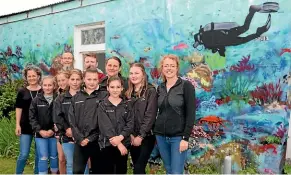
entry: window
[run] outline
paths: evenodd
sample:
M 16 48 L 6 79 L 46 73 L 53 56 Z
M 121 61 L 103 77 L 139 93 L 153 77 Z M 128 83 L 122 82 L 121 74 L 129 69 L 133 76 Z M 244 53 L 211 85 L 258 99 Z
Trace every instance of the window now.
M 84 70 L 83 64 L 84 58 L 84 54 L 91 53 L 96 53 L 98 58 L 98 68 L 104 72 L 105 66 L 105 23 L 103 22 L 97 22 L 99 23 L 94 23 L 82 25 L 79 25 L 75 26 L 74 33 L 74 56 L 75 60 L 74 67 L 79 69 Z

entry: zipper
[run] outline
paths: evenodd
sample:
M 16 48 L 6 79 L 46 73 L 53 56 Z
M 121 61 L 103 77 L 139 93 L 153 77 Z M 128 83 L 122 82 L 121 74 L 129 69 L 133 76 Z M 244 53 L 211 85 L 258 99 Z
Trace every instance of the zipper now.
M 103 148 L 107 147 L 106 146 L 106 138 L 104 136 L 103 140 L 104 140 L 103 144 Z
M 167 89 L 166 84 L 165 82 L 165 86 L 164 90 L 165 90 L 167 95 L 166 95 L 165 99 L 166 98 L 165 100 L 167 100 L 166 103 L 167 104 L 168 102 L 168 105 L 164 105 L 166 106 L 164 107 L 170 106 L 171 107 L 169 103 L 168 98 L 170 93 L 172 89 L 180 84 L 180 83 L 173 85 L 169 90 L 168 92 Z M 164 137 L 166 137 L 166 129 L 167 115 L 166 116 L 164 123 Z M 179 80 L 178 78 L 177 82 Z

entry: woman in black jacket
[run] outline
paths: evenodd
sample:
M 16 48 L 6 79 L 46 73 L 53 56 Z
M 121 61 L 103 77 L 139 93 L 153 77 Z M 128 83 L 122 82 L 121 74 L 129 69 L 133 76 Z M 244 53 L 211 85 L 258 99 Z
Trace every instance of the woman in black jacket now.
M 129 84 L 129 88 L 126 92 L 126 95 L 132 105 L 134 118 L 134 131 L 131 136 L 131 143 L 132 145 L 130 151 L 133 163 L 134 169 L 134 174 L 146 174 L 145 170 L 148 160 L 153 149 L 155 144 L 155 137 L 152 131 L 154 122 L 156 118 L 157 112 L 157 93 L 155 87 L 148 83 L 146 74 L 144 66 L 140 63 L 135 63 L 130 66 Z
M 109 93 L 109 97 L 100 103 L 98 109 L 98 121 L 100 132 L 99 144 L 101 149 L 101 155 L 102 159 L 101 172 L 103 174 L 127 174 L 127 167 L 128 149 L 130 145 L 130 134 L 132 133 L 134 124 L 133 117 L 130 113 L 129 107 L 126 101 L 123 100 L 120 96 L 123 89 L 122 81 L 120 77 L 116 76 L 117 77 L 109 77 L 108 82 L 107 89 Z
M 162 157 L 167 174 L 183 174 L 184 164 L 186 159 L 188 146 L 188 142 L 193 125 L 194 125 L 196 108 L 195 107 L 195 89 L 191 83 L 178 77 L 179 67 L 179 58 L 175 55 L 165 55 L 161 61 L 161 71 L 164 82 L 158 87 L 158 102 L 159 112 L 155 123 L 154 132 L 156 135 L 157 142 L 161 156 Z
M 87 69 L 84 73 L 84 78 L 85 88 L 77 93 L 72 99 L 68 115 L 69 120 L 72 131 L 73 138 L 75 142 L 74 150 L 73 163 L 73 174 L 83 174 L 89 157 L 90 158 L 92 169 L 92 174 L 99 174 L 101 166 L 100 165 L 100 149 L 98 144 L 99 132 L 97 113 L 97 109 L 99 102 L 105 98 L 109 94 L 105 91 L 100 90 L 98 83 L 98 71 L 95 69 Z
M 53 101 L 56 96 L 54 93 L 54 89 L 56 88 L 56 83 L 54 77 L 50 76 L 42 78 L 42 85 L 43 93 L 39 94 L 37 97 L 33 99 L 30 108 L 29 115 L 30 119 L 30 123 L 34 132 L 37 150 L 39 156 L 39 160 L 38 164 L 39 174 L 48 174 L 48 159 L 50 159 L 50 169 L 53 174 L 57 174 L 58 170 L 57 143 L 55 136 L 54 138 L 55 130 L 54 132 L 53 113 Z

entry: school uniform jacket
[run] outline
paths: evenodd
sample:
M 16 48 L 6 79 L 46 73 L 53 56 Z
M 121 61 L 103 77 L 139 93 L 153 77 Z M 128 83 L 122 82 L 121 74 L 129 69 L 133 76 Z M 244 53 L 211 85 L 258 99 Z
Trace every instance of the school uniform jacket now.
M 30 107 L 29 114 L 30 123 L 32 127 L 35 137 L 40 138 L 42 138 L 43 137 L 39 134 L 40 130 L 52 130 L 54 131 L 53 112 L 53 101 L 50 105 L 48 102 L 45 98 L 43 93 L 39 94 L 38 95 L 38 96 L 32 100 Z M 54 100 L 56 96 L 56 94 L 55 93 L 53 96 Z
M 83 90 L 79 91 L 72 99 L 72 101 L 69 110 L 68 116 L 72 131 L 74 140 L 78 144 L 80 144 L 85 138 L 89 139 L 89 142 L 93 142 L 98 141 L 99 131 L 98 125 L 97 110 L 100 101 L 106 97 L 107 95 L 107 91 L 103 91 L 99 89 L 94 91 L 89 95 L 89 94 Z
M 70 104 L 71 106 L 72 95 L 68 92 L 70 91 L 67 91 L 61 94 L 55 99 L 53 109 L 54 114 L 53 116 L 53 120 L 57 127 L 60 134 L 60 138 L 61 142 L 65 142 L 65 143 L 69 142 L 73 142 L 73 139 L 67 136 L 66 135 L 66 130 L 71 127 L 70 126 L 68 115 Z
M 133 94 L 132 97 L 129 101 L 132 106 L 134 118 L 134 130 L 133 135 L 135 136 L 139 136 L 143 138 L 150 135 L 154 135 L 152 131 L 154 123 L 156 119 L 158 107 L 158 101 L 157 94 L 156 90 L 154 86 L 150 84 L 148 84 L 148 88 L 147 89 L 143 89 L 141 93 L 141 97 L 137 97 Z
M 98 111 L 98 123 L 100 131 L 100 135 L 99 142 L 100 148 L 104 148 L 111 145 L 109 141 L 109 139 L 115 136 L 117 136 L 122 135 L 124 138 L 122 142 L 126 147 L 130 146 L 130 135 L 133 131 L 134 123 L 133 117 L 131 113 L 130 107 L 126 101 L 123 101 L 116 106 L 114 105 L 107 98 L 99 104 Z

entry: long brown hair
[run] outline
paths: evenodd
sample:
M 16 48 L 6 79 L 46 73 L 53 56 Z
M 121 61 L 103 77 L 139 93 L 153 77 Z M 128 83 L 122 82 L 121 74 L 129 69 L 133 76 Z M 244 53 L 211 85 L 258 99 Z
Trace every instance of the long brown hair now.
M 137 91 L 137 95 L 140 99 L 141 95 L 141 93 L 143 89 L 147 89 L 148 88 L 148 84 L 147 75 L 145 71 L 144 65 L 140 63 L 134 63 L 132 64 L 131 64 L 130 68 L 135 67 L 139 67 L 141 70 L 143 74 L 143 81 L 141 82 L 141 86 L 138 92 Z M 133 83 L 129 80 L 128 81 L 128 89 L 125 93 L 125 94 L 128 99 L 132 97 L 131 96 L 134 91 L 134 87 Z M 144 94 L 142 94 L 144 96 L 145 96 L 145 92 Z
M 179 74 L 179 57 L 177 55 L 171 54 L 167 54 L 169 55 L 164 55 L 161 60 L 160 63 L 159 71 L 161 72 L 161 75 L 163 82 L 166 82 L 166 77 L 164 76 L 162 71 L 164 62 L 165 59 L 168 58 L 176 62 L 178 71 L 177 72 L 177 77 Z

